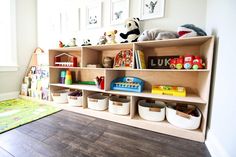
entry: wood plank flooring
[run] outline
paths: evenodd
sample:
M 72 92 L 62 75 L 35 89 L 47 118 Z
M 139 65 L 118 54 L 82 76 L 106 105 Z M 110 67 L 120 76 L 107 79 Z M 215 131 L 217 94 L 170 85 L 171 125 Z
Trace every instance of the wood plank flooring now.
M 0 157 L 77 157 L 88 157 L 92 156 L 107 157 L 211 157 L 204 143 L 195 142 L 161 134 L 140 129 L 91 117 L 66 111 L 62 111 L 57 113 L 25 125 L 4 133 L 0 135 Z

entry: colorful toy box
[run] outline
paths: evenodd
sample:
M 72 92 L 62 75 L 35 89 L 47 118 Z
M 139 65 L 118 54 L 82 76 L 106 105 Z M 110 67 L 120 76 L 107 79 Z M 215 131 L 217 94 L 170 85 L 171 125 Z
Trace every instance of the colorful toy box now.
M 111 90 L 130 91 L 128 92 L 142 92 L 143 90 L 144 85 L 144 81 L 138 78 L 134 77 L 121 77 L 123 78 L 118 78 L 112 81 L 110 86 Z
M 176 96 L 185 97 L 186 95 L 186 89 L 184 87 L 168 86 L 163 86 L 156 85 L 152 86 L 152 93 L 154 94 L 169 95 Z

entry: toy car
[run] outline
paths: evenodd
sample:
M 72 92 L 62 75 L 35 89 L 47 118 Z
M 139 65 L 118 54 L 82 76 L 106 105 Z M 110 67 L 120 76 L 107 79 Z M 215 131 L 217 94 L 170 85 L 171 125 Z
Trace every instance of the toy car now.
M 186 55 L 184 58 L 184 68 L 187 69 L 191 69 L 193 64 L 194 56 L 192 55 Z
M 201 57 L 199 56 L 195 56 L 195 59 L 193 60 L 193 64 L 192 68 L 195 70 L 201 69 L 205 66 L 205 62 L 204 64 L 203 61 Z

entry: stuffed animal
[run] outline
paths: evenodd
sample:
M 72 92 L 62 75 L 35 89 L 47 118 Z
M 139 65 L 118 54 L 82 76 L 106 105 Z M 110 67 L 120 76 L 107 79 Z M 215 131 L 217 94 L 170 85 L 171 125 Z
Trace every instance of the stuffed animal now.
M 205 36 L 207 35 L 205 31 L 204 32 L 201 28 L 194 26 L 196 25 L 190 24 L 186 24 L 181 26 L 178 28 L 178 35 L 180 36 L 179 38 L 193 37 L 196 36 Z
M 109 30 L 111 31 L 104 32 L 104 36 L 105 36 L 107 41 L 106 44 L 116 44 L 117 43 L 115 39 L 116 37 L 117 30 Z
M 139 25 L 139 18 L 129 18 L 125 21 L 125 25 L 126 33 L 120 33 L 121 38 L 124 39 L 126 40 L 121 43 L 131 42 L 136 42 L 140 34 Z
M 169 39 L 178 38 L 178 36 L 176 32 L 166 31 L 162 31 L 159 29 L 152 29 L 150 30 L 146 30 L 139 36 L 138 41 L 156 40 L 160 40 Z
M 84 39 L 83 42 L 84 43 L 80 46 L 89 46 L 93 44 L 90 43 L 90 39 Z
M 105 35 L 101 35 L 103 36 L 100 36 L 99 41 L 97 44 L 98 45 L 102 45 L 106 44 L 107 40 Z

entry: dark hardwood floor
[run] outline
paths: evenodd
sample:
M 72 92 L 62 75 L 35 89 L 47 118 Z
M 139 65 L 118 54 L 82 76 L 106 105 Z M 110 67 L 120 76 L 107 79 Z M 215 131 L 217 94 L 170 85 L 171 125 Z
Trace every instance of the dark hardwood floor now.
M 82 115 L 66 111 L 62 111 L 57 113 L 25 125 L 4 133 L 0 135 L 0 157 L 13 157 L 11 156 L 20 157 L 86 157 L 90 156 L 113 157 L 190 157 L 211 157 L 204 143 L 195 142 L 161 134 L 148 131 L 95 118 Z

